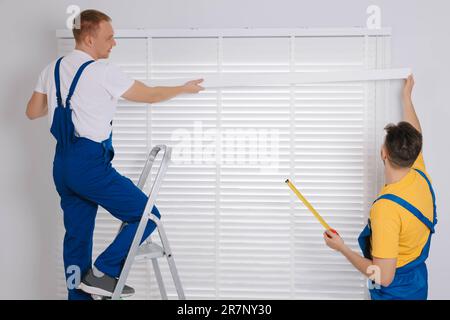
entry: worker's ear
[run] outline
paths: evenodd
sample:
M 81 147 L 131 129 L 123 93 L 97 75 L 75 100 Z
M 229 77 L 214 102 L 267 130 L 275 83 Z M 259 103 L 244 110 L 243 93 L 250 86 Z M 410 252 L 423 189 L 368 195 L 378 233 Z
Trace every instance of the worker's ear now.
M 387 159 L 388 155 L 385 145 L 383 144 L 381 148 L 381 153 L 380 151 L 381 158 L 384 164 L 385 164 Z
M 93 35 L 87 34 L 84 38 L 83 40 L 86 46 L 89 46 L 87 47 L 92 48 L 94 44 L 94 40 L 92 36 Z

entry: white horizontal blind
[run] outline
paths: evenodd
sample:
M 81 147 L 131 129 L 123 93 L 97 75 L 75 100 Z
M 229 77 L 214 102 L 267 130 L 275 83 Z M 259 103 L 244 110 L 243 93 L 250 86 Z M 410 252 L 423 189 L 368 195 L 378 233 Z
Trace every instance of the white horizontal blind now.
M 350 245 L 355 248 L 354 238 L 363 227 L 364 181 L 364 148 L 366 143 L 364 130 L 365 104 L 364 95 L 366 89 L 362 83 L 342 83 L 334 84 L 303 86 L 294 89 L 294 130 L 292 162 L 294 180 L 299 182 L 304 193 L 328 222 L 342 234 Z M 345 259 L 325 246 L 322 237 L 322 229 L 307 210 L 302 206 L 294 212 L 294 227 L 293 236 L 294 250 L 295 296 L 304 299 L 345 298 L 357 299 L 364 297 L 364 280 Z M 309 69 L 317 71 L 330 70 L 347 70 L 365 67 L 365 38 L 361 37 L 335 38 L 297 38 L 293 56 L 296 70 Z
M 168 169 L 157 203 L 163 215 L 163 220 L 180 274 L 181 279 L 188 299 L 213 298 L 217 296 L 217 270 L 218 266 L 217 251 L 218 218 L 217 205 L 217 177 L 215 159 L 217 133 L 203 134 L 211 130 L 217 131 L 218 107 L 218 91 L 208 91 L 199 95 L 178 97 L 161 104 L 150 106 L 152 145 L 165 144 L 173 147 L 172 162 Z M 149 40 L 149 78 L 169 78 L 190 75 L 197 77 L 218 70 L 217 53 L 218 39 L 191 38 L 185 39 L 156 38 Z M 163 262 L 161 268 L 168 287 L 169 297 L 174 297 L 174 288 L 168 271 L 167 264 Z M 206 157 L 204 156 L 203 147 L 213 144 L 213 153 Z M 156 285 L 152 290 L 158 296 Z
M 361 299 L 365 297 L 365 281 L 346 260 L 325 246 L 322 237 L 322 228 L 285 185 L 284 180 L 290 178 L 332 226 L 338 230 L 353 248 L 357 249 L 356 238 L 365 221 L 369 205 L 375 194 L 375 157 L 377 153 L 375 123 L 388 84 L 377 85 L 370 81 L 289 86 L 228 88 L 207 90 L 197 95 L 184 95 L 163 103 L 148 106 L 121 102 L 114 123 L 113 143 L 116 149 L 115 167 L 136 182 L 148 151 L 157 144 L 166 144 L 173 147 L 173 158 L 157 201 L 188 299 L 225 298 Z M 389 37 L 339 34 L 310 36 L 296 34 L 244 36 L 179 36 L 175 33 L 169 36 L 119 39 L 111 59 L 137 80 L 148 77 L 149 81 L 182 77 L 197 78 L 213 73 L 234 74 L 238 77 L 240 72 L 318 72 L 389 68 Z M 142 263 L 135 266 L 129 281 L 138 290 L 135 298 L 160 297 L 148 264 Z M 110 243 L 119 225 L 100 209 L 96 230 L 95 254 Z M 166 263 L 162 261 L 162 270 L 171 298 L 176 297 Z M 59 39 L 60 46 L 71 40 Z
M 222 130 L 237 133 L 231 135 L 231 141 L 238 140 L 228 151 L 229 142 L 222 148 L 224 159 L 232 158 L 230 162 L 224 161 L 221 168 L 220 183 L 220 211 L 222 218 L 220 226 L 221 250 L 219 258 L 224 267 L 220 275 L 221 296 L 225 298 L 289 298 L 291 291 L 291 255 L 290 240 L 291 218 L 289 194 L 283 181 L 289 176 L 290 113 L 290 87 L 260 87 L 229 90 L 223 90 L 223 103 Z M 237 72 L 241 69 L 251 72 L 288 72 L 290 68 L 290 38 L 223 38 L 223 72 Z M 246 146 L 255 146 L 251 150 Z

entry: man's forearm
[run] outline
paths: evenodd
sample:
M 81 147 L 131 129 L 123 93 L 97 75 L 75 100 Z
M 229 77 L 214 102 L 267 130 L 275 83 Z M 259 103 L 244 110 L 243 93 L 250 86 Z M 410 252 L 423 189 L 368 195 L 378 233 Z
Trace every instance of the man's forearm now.
M 403 110 L 403 120 L 409 123 L 420 132 L 422 132 L 419 120 L 416 113 L 412 100 L 412 92 L 414 85 L 414 79 L 412 75 L 411 75 L 406 79 L 402 94 Z
M 419 120 L 415 111 L 415 109 L 411 98 L 412 97 L 407 95 L 403 97 L 403 115 L 404 121 L 408 122 L 409 123 L 420 132 L 422 132 Z
M 359 254 L 359 253 L 352 250 L 345 244 L 340 236 L 328 231 L 324 235 L 324 239 L 327 245 L 331 248 L 338 251 L 345 256 L 348 261 L 359 271 L 367 277 L 375 282 L 384 286 L 389 286 L 393 280 L 395 275 L 397 260 L 396 258 L 379 258 L 367 259 Z
M 370 271 L 369 267 L 373 265 L 373 261 L 365 258 L 352 250 L 347 246 L 346 246 L 342 248 L 341 252 L 354 267 L 362 273 L 368 277 L 372 275 L 372 272 L 368 273 Z
M 198 84 L 204 80 L 200 79 L 190 81 L 181 86 L 162 86 L 152 87 L 145 85 L 142 81 L 135 80 L 131 87 L 122 95 L 123 98 L 130 101 L 148 103 L 157 103 L 163 101 L 168 100 L 178 95 L 182 94 L 197 93 L 204 89 Z
M 184 93 L 184 86 L 177 86 L 169 87 L 157 86 L 159 87 L 152 87 L 154 94 L 156 102 L 159 102 L 167 100 Z

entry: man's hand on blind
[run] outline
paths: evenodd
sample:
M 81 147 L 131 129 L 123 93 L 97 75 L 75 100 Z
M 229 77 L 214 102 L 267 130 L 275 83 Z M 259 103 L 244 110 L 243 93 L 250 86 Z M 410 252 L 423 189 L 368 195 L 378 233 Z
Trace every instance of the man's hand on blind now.
M 185 83 L 183 87 L 183 91 L 186 93 L 197 93 L 205 89 L 203 87 L 199 85 L 202 81 L 203 83 L 203 79 L 198 79 L 196 80 L 192 80 Z

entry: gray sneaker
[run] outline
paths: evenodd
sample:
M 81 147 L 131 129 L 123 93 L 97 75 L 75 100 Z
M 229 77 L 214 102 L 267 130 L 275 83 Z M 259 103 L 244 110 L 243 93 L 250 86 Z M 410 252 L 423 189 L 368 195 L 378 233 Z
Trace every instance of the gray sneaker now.
M 105 274 L 100 277 L 95 276 L 91 268 L 83 278 L 78 288 L 83 291 L 92 295 L 100 296 L 105 297 L 112 297 L 115 288 L 118 281 L 118 279 L 109 276 Z M 132 295 L 136 292 L 132 287 L 125 285 L 120 296 L 121 297 L 127 297 Z

